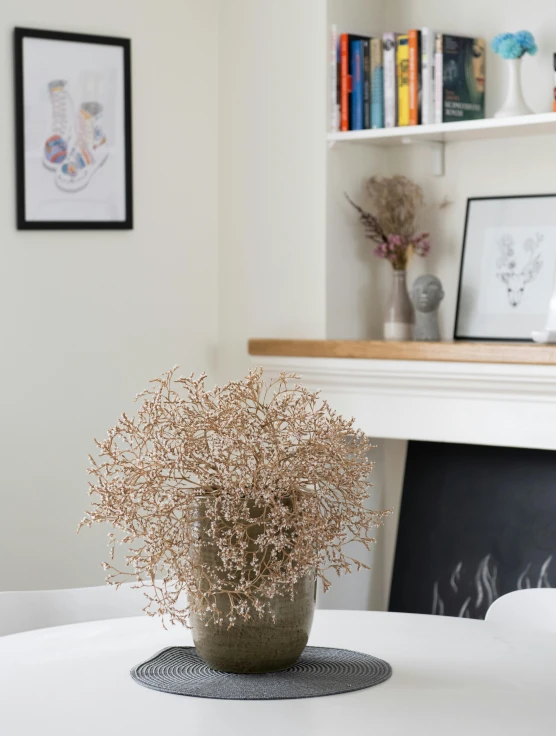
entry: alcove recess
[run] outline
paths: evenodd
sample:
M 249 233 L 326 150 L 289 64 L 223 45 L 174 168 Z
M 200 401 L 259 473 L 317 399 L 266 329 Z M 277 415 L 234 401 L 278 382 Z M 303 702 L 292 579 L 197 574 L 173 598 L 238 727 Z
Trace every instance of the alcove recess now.
M 390 265 L 372 256 L 372 244 L 364 238 L 356 216 L 344 199 L 344 191 L 357 201 L 363 201 L 363 181 L 371 175 L 407 174 L 423 187 L 427 202 L 420 225 L 431 234 L 432 249 L 428 259 L 414 258 L 409 269 L 409 284 L 421 273 L 435 273 L 443 282 L 446 294 L 440 316 L 442 338 L 452 339 L 466 204 L 468 197 L 556 192 L 556 113 L 552 113 L 553 86 L 553 54 L 556 50 L 556 21 L 552 21 L 550 0 L 531 0 L 526 5 L 516 0 L 469 0 L 465 3 L 439 3 L 432 0 L 328 0 L 328 27 L 336 24 L 338 31 L 377 36 L 384 32 L 426 27 L 446 33 L 484 37 L 487 42 L 486 77 L 486 120 L 398 129 L 327 134 L 326 281 L 326 336 L 330 339 L 380 339 L 382 335 L 382 312 L 391 282 Z M 537 56 L 524 58 L 522 71 L 524 94 L 535 115 L 508 121 L 493 120 L 493 113 L 502 105 L 505 89 L 505 63 L 488 48 L 491 38 L 500 32 L 530 29 L 540 46 Z M 330 106 L 333 92 L 329 88 L 328 100 Z

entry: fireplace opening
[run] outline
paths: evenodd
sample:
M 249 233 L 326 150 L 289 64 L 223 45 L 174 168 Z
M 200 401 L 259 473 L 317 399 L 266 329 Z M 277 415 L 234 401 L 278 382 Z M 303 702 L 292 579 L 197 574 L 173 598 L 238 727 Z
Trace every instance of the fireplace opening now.
M 411 441 L 408 446 L 389 608 L 394 611 L 483 619 L 492 601 L 504 594 L 518 589 L 537 587 L 556 587 L 556 451 Z

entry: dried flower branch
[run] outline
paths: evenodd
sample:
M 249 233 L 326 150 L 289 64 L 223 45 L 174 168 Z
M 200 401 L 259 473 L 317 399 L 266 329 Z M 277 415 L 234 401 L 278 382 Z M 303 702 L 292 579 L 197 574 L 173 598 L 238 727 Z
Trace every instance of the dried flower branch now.
M 370 213 L 364 210 L 358 205 L 345 193 L 344 194 L 347 200 L 355 210 L 356 209 L 360 216 L 360 220 L 364 228 L 366 237 L 381 245 L 387 239 L 387 235 L 383 230 L 377 218 Z
M 396 234 L 409 239 L 414 233 L 416 228 L 416 222 L 419 210 L 424 205 L 424 196 L 420 186 L 405 176 L 397 175 L 390 177 L 372 177 L 367 180 L 366 188 L 371 204 L 384 231 L 388 234 Z
M 366 237 L 377 243 L 374 254 L 389 261 L 396 270 L 404 270 L 413 252 L 423 257 L 427 255 L 430 249 L 429 233 L 416 233 L 416 224 L 419 208 L 423 206 L 424 200 L 422 189 L 416 184 L 405 176 L 383 177 L 385 178 L 371 177 L 367 182 L 366 188 L 375 214 L 371 214 L 352 201 L 346 193 L 346 198 L 357 211 L 364 228 Z
M 80 526 L 108 522 L 120 533 L 110 535 L 111 552 L 117 541 L 131 547 L 125 563 L 134 570 L 124 574 L 107 562 L 108 582 L 119 584 L 130 576 L 149 589 L 147 614 L 167 614 L 172 622 L 186 623 L 191 613 L 203 614 L 204 619 L 227 625 L 266 611 L 273 596 L 293 595 L 293 585 L 305 575 L 314 571 L 328 588 L 327 570 L 348 573 L 352 565 L 366 567 L 344 553 L 344 545 L 355 540 L 368 549 L 374 541 L 370 533 L 388 514 L 365 508 L 371 465 L 368 459 L 369 440 L 354 428 L 354 421 L 339 417 L 317 394 L 290 382 L 298 377 L 284 374 L 266 386 L 261 369 L 253 371 L 242 381 L 205 391 L 205 375 L 175 378 L 175 369 L 152 381 L 153 387 L 139 395 L 143 402 L 134 418 L 123 415 L 104 441 L 98 442 L 100 461 L 92 459 L 90 493 L 98 497 Z M 207 543 L 216 548 L 215 563 L 208 565 L 200 552 Z

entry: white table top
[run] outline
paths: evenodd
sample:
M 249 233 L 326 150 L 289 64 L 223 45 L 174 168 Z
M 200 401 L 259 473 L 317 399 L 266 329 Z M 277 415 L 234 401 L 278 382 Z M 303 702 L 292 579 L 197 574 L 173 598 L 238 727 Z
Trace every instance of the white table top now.
M 522 631 L 473 620 L 388 613 L 317 611 L 310 644 L 348 648 L 374 654 L 392 663 L 393 677 L 385 683 L 363 691 L 330 697 L 284 701 L 235 701 L 207 700 L 160 693 L 138 686 L 129 676 L 130 668 L 166 646 L 191 644 L 189 632 L 175 627 L 165 631 L 158 620 L 145 617 L 79 624 L 40 630 L 0 638 L 0 734 L 7 736 L 142 736 L 183 734 L 189 736 L 294 736 L 366 734 L 377 736 L 461 735 L 534 734 L 540 736 L 556 734 L 556 634 Z

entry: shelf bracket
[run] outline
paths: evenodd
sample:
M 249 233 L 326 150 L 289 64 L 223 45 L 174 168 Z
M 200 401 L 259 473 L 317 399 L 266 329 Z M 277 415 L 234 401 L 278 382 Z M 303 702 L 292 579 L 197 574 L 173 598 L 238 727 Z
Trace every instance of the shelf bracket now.
M 434 176 L 439 177 L 444 176 L 445 172 L 445 143 L 443 142 L 430 142 L 429 144 L 431 151 L 431 156 L 432 172 Z
M 407 145 L 418 144 L 429 148 L 431 155 L 431 166 L 432 174 L 437 177 L 445 176 L 445 141 L 432 141 L 416 140 L 407 135 L 401 138 L 402 144 Z

